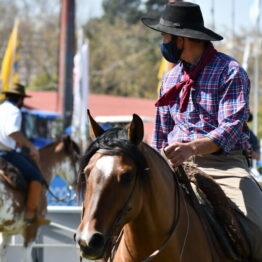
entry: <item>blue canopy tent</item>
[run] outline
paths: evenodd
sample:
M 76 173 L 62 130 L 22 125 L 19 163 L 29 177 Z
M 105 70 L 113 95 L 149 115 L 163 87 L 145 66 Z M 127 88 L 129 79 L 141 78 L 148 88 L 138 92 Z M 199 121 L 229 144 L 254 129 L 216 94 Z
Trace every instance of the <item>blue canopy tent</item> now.
M 55 137 L 59 135 L 63 134 L 62 126 L 62 122 L 61 115 L 55 112 L 51 112 L 39 110 L 34 110 L 23 108 L 22 111 L 22 131 L 27 138 L 31 140 L 34 145 L 38 148 L 40 148 L 54 141 Z

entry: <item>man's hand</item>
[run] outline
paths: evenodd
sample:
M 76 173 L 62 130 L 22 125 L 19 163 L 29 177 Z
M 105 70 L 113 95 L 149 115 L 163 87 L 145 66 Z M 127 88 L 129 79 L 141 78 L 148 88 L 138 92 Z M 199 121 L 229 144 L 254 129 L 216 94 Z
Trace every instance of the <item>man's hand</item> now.
M 219 151 L 220 149 L 218 145 L 210 139 L 206 137 L 204 138 L 198 139 L 194 141 L 186 143 L 179 143 L 177 142 L 172 144 L 168 146 L 163 150 L 166 156 L 170 161 L 173 166 L 178 166 L 189 159 L 191 156 L 199 154 L 207 154 Z
M 174 143 L 164 148 L 164 152 L 166 156 L 170 161 L 173 166 L 178 166 L 182 164 L 183 162 L 187 161 L 190 157 L 196 153 L 196 149 L 195 149 L 193 144 L 191 143 Z
M 16 142 L 19 147 L 23 147 L 21 146 L 27 147 L 30 151 L 30 155 L 37 163 L 39 159 L 39 153 L 38 151 L 32 143 L 25 137 L 21 131 L 20 131 L 10 134 L 10 138 L 11 136 Z
M 39 160 L 39 151 L 33 146 L 32 146 L 28 149 L 30 149 L 30 155 L 37 163 Z

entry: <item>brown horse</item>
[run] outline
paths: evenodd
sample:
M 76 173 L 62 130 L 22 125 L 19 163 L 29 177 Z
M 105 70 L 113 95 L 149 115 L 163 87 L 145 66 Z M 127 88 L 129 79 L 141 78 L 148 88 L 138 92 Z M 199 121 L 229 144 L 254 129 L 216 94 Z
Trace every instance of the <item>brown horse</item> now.
M 52 143 L 44 147 L 39 150 L 40 156 L 39 167 L 48 185 L 51 182 L 53 174 L 57 174 L 63 177 L 70 184 L 74 186 L 77 178 L 77 174 L 76 170 L 79 157 L 79 148 L 75 142 L 68 136 L 67 136 Z M 0 260 L 1 262 L 4 258 L 5 251 L 11 235 L 24 234 L 24 227 L 23 216 L 25 204 L 26 193 L 10 187 L 6 182 L 0 179 L 0 233 Z M 36 225 L 31 227 L 30 234 L 24 237 L 24 244 L 27 248 L 25 254 L 24 261 L 30 261 L 29 257 L 31 252 L 30 245 L 36 236 L 37 230 Z M 38 212 L 44 215 L 46 214 L 47 200 L 46 202 L 45 190 L 43 190 Z M 66 172 L 63 168 L 67 168 Z M 0 172 L 4 172 L 0 170 Z M 67 171 L 71 170 L 71 172 Z
M 104 131 L 89 114 L 90 132 L 95 140 L 90 145 L 80 165 L 80 174 L 78 185 L 83 201 L 83 207 L 82 220 L 76 232 L 75 239 L 80 248 L 81 257 L 93 260 L 121 262 L 144 262 L 148 261 L 165 262 L 173 262 L 177 261 L 188 262 L 234 261 L 226 257 L 216 240 L 211 242 L 198 215 L 178 183 L 171 169 L 159 153 L 143 142 L 143 123 L 139 116 L 133 114 L 133 119 L 127 130 L 117 128 Z

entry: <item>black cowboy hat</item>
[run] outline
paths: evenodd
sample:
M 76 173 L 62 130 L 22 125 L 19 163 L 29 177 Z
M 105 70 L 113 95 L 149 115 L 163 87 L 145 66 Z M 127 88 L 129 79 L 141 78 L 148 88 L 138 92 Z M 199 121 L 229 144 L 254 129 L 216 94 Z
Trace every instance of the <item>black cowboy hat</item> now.
M 145 17 L 141 18 L 142 22 L 148 27 L 157 31 L 173 35 L 202 40 L 209 41 L 218 41 L 224 38 L 204 26 L 204 22 L 200 7 L 199 5 L 193 3 L 187 2 L 171 2 L 173 3 L 168 3 L 160 18 L 147 18 Z
M 31 97 L 31 96 L 26 94 L 25 90 L 25 86 L 19 83 L 15 83 L 6 91 L 1 92 L 4 94 L 13 94 L 18 95 L 22 97 Z

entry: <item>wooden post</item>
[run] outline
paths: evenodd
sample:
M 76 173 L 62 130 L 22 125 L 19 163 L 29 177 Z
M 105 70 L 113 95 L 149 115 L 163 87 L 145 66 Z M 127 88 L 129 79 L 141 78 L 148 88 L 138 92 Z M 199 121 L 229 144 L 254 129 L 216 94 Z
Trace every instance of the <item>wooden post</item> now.
M 75 0 L 61 0 L 60 30 L 59 58 L 59 68 L 58 83 L 59 81 L 58 90 L 58 110 L 63 112 L 62 113 L 64 127 L 71 125 L 72 112 L 73 106 L 73 61 L 75 50 Z

